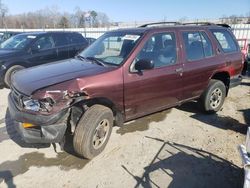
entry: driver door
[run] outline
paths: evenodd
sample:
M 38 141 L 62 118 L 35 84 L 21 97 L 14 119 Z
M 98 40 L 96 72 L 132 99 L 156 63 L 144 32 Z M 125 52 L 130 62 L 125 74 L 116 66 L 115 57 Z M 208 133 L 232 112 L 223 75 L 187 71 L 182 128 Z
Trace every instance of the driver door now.
M 50 62 L 56 61 L 57 59 L 57 51 L 55 45 L 55 43 L 53 37 L 50 35 L 43 35 L 34 42 L 31 48 L 31 54 L 29 58 L 28 59 L 29 64 L 30 62 L 30 66 L 34 66 L 44 64 Z
M 129 72 L 124 74 L 124 94 L 125 112 L 127 120 L 132 119 L 158 111 L 159 111 L 177 104 L 181 98 L 182 92 L 182 72 L 183 68 L 181 63 L 179 61 L 179 56 L 177 48 L 177 43 L 175 30 L 170 32 L 158 33 L 151 35 L 141 50 L 132 64 Z M 150 70 L 145 70 L 141 72 L 137 72 L 133 69 L 136 62 L 142 60 L 154 61 L 154 68 Z

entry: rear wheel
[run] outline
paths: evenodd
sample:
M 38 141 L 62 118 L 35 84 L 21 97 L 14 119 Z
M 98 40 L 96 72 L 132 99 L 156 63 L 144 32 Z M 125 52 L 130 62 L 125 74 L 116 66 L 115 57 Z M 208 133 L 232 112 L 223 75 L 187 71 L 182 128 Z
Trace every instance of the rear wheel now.
M 113 120 L 113 112 L 107 107 L 100 105 L 93 105 L 86 111 L 80 120 L 76 128 L 73 140 L 74 149 L 79 155 L 88 159 L 91 159 L 101 153 L 104 149 L 109 139 L 112 130 L 114 118 Z
M 208 87 L 201 97 L 199 103 L 200 101 L 200 105 L 203 111 L 210 113 L 214 113 L 220 110 L 224 102 L 226 95 L 226 88 L 223 82 L 219 80 L 211 80 L 208 86 Z
M 11 67 L 6 71 L 4 79 L 5 85 L 8 87 L 10 87 L 11 83 L 11 78 L 12 74 L 20 70 L 24 69 L 24 67 L 19 65 L 15 65 Z

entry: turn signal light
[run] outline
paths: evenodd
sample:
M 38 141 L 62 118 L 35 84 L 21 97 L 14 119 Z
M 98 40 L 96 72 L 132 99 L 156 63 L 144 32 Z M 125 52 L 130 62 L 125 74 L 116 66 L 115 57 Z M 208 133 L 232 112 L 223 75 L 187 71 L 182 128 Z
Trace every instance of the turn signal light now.
M 30 128 L 35 126 L 35 125 L 28 123 L 22 123 L 22 126 L 25 128 Z

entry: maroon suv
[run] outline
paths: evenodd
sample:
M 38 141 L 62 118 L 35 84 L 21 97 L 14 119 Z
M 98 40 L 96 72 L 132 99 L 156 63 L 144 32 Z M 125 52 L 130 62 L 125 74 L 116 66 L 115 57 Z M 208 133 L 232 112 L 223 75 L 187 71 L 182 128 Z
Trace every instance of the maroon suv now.
M 33 143 L 60 143 L 66 134 L 72 134 L 74 149 L 78 154 L 87 158 L 92 158 L 104 150 L 110 136 L 113 125 L 122 126 L 124 122 L 175 106 L 194 99 L 198 99 L 203 110 L 210 113 L 220 110 L 230 87 L 238 85 L 241 81 L 242 59 L 240 49 L 234 36 L 229 28 L 212 24 L 200 25 L 181 25 L 152 27 L 148 25 L 138 28 L 117 30 L 106 33 L 85 50 L 73 59 L 61 61 L 24 70 L 15 73 L 12 78 L 12 90 L 9 96 L 9 110 L 11 115 L 19 124 L 19 132 L 26 142 Z

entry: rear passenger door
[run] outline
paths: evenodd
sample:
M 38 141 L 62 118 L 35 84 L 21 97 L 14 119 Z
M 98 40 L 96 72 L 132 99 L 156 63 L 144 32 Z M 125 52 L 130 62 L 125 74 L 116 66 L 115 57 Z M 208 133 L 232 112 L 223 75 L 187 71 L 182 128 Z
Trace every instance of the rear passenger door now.
M 69 49 L 69 57 L 71 58 L 73 57 L 79 52 L 86 48 L 88 44 L 87 40 L 84 38 L 83 37 L 80 33 L 68 33 Z
M 199 31 L 188 30 L 184 31 L 180 31 L 180 37 L 182 40 L 183 61 L 184 65 L 183 74 L 183 93 L 182 100 L 188 100 L 200 96 L 201 94 L 207 86 L 209 78 L 212 74 L 215 69 L 217 63 L 219 63 L 217 58 L 215 60 L 215 49 L 209 36 L 206 31 Z
M 54 33 L 53 35 L 55 39 L 55 44 L 57 51 L 57 60 L 59 60 L 68 59 L 69 57 L 69 44 L 68 39 L 66 33 Z

